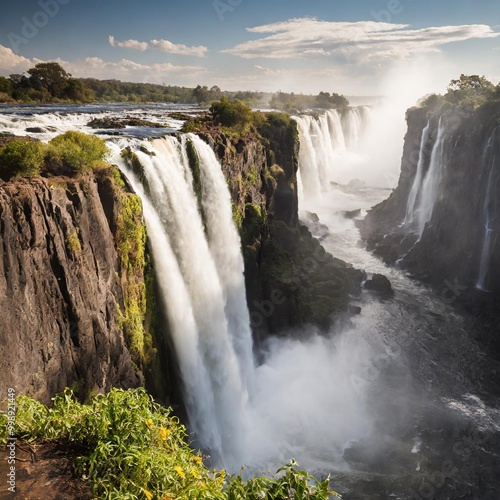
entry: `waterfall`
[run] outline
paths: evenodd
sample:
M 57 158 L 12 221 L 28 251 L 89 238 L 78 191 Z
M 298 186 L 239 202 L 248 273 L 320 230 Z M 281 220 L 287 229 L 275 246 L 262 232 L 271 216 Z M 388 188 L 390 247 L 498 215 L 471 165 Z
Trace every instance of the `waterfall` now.
M 226 467 L 242 463 L 244 417 L 253 375 L 252 343 L 246 301 L 239 236 L 232 220 L 230 195 L 219 164 L 212 150 L 197 137 L 191 135 L 180 140 L 170 137 L 149 142 L 128 141 L 121 146 L 130 145 L 140 159 L 149 188 L 147 193 L 119 157 L 120 145 L 111 143 L 115 162 L 119 164 L 137 192 L 143 200 L 145 217 L 160 289 L 183 380 L 185 401 L 191 430 L 200 447 L 210 452 L 216 464 Z M 201 185 L 201 214 L 187 155 L 187 141 L 192 141 L 199 158 Z M 140 150 L 140 146 L 155 153 L 154 157 Z
M 417 232 L 420 238 L 425 228 L 425 224 L 431 220 L 432 215 L 435 203 L 437 199 L 442 170 L 444 167 L 444 156 L 445 132 L 446 128 L 442 115 L 439 120 L 437 138 L 432 150 L 429 168 L 423 180 L 421 190 L 419 202 L 414 214 L 417 220 Z
M 365 106 L 348 108 L 340 112 L 336 110 L 329 110 L 317 117 L 309 115 L 294 116 L 298 127 L 300 144 L 299 159 L 300 177 L 302 184 L 301 189 L 306 200 L 316 200 L 321 197 L 321 193 L 327 191 L 332 182 L 339 182 L 340 169 L 349 163 L 349 155 L 358 151 L 360 147 L 364 129 L 369 118 L 369 108 Z
M 423 131 L 421 139 L 417 169 L 413 184 L 409 194 L 407 205 L 406 214 L 404 222 L 405 225 L 411 225 L 413 221 L 415 205 L 416 200 L 422 186 L 422 182 L 425 159 L 426 161 L 425 149 L 429 139 L 431 127 L 429 121 Z
M 481 254 L 478 278 L 476 284 L 476 288 L 487 291 L 486 281 L 491 257 L 491 242 L 493 231 L 493 223 L 497 213 L 495 209 L 497 201 L 496 191 L 496 182 L 498 179 L 498 172 L 496 172 L 496 162 L 497 156 L 494 148 L 495 138 L 495 134 L 499 127 L 495 127 L 487 143 L 483 157 L 484 163 L 490 167 L 487 184 L 485 201 L 483 206 L 484 226 L 484 235 Z
M 316 152 L 313 145 L 310 131 L 312 118 L 308 116 L 304 116 L 296 118 L 298 128 L 300 144 L 299 156 L 301 191 L 306 198 L 316 198 L 320 195 L 321 189 L 321 185 L 318 172 L 316 158 Z

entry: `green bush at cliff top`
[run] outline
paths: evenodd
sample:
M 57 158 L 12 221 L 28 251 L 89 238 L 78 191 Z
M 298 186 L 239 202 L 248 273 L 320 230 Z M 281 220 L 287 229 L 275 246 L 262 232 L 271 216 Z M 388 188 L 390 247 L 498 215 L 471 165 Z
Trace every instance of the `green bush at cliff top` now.
M 48 145 L 48 162 L 53 165 L 56 169 L 68 169 L 73 172 L 80 172 L 87 168 L 92 168 L 93 164 L 104 161 L 108 153 L 107 147 L 104 140 L 94 136 L 75 131 L 70 131 L 58 136 L 51 140 Z
M 54 398 L 51 410 L 30 397 L 20 396 L 15 400 L 17 408 L 14 431 L 17 438 L 29 442 L 58 442 L 80 454 L 75 461 L 75 470 L 80 476 L 87 478 L 95 498 L 138 499 L 143 500 L 170 499 L 187 500 L 198 499 L 245 500 L 262 499 L 325 500 L 336 493 L 329 490 L 328 478 L 320 482 L 305 472 L 295 469 L 295 461 L 279 470 L 273 478 L 260 477 L 245 481 L 239 476 L 228 476 L 224 470 L 211 471 L 205 467 L 202 455 L 188 447 L 186 430 L 177 418 L 170 415 L 170 410 L 158 405 L 142 388 L 133 390 L 112 389 L 107 395 L 99 395 L 92 397 L 88 404 L 82 404 L 75 400 L 69 389 Z M 7 435 L 7 416 L 0 414 L 0 443 L 5 443 Z
M 213 102 L 209 109 L 212 120 L 216 123 L 241 133 L 252 127 L 258 128 L 263 126 L 267 120 L 266 115 L 261 112 L 255 112 L 246 104 L 238 99 L 230 100 L 224 97 L 219 101 Z
M 16 175 L 24 177 L 31 177 L 39 174 L 44 162 L 46 148 L 45 144 L 38 142 L 28 142 L 12 141 L 0 148 L 0 178 L 7 180 Z

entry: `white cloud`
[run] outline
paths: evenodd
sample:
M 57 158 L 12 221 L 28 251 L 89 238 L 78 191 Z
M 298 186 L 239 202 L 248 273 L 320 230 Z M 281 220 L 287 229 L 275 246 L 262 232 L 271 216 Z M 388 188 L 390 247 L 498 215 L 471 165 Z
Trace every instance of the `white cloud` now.
M 28 69 L 37 63 L 22 56 L 15 54 L 10 48 L 0 45 L 0 74 L 8 75 L 14 73 L 22 73 Z
M 170 41 L 162 39 L 158 40 L 151 40 L 149 43 L 131 39 L 121 42 L 117 41 L 113 35 L 109 35 L 108 40 L 110 45 L 114 47 L 124 48 L 128 48 L 141 51 L 145 51 L 149 49 L 155 49 L 166 53 L 189 56 L 204 57 L 209 48 L 201 45 L 197 46 L 189 46 L 182 44 L 177 44 Z
M 140 51 L 146 51 L 149 47 L 148 42 L 142 42 L 135 40 L 131 39 L 121 42 L 116 41 L 114 36 L 110 35 L 108 38 L 109 44 L 114 47 L 124 48 L 128 48 Z
M 171 42 L 167 40 L 162 39 L 160 40 L 151 40 L 151 46 L 163 52 L 179 55 L 188 55 L 192 56 L 203 57 L 207 51 L 207 47 L 203 46 L 187 46 L 183 44 L 176 44 Z
M 301 18 L 246 29 L 251 33 L 268 34 L 270 35 L 242 43 L 223 52 L 246 58 L 263 58 L 286 59 L 312 57 L 321 57 L 342 58 L 354 63 L 367 62 L 381 62 L 389 60 L 405 60 L 416 54 L 434 52 L 439 52 L 439 47 L 445 44 L 476 38 L 491 38 L 500 36 L 500 34 L 487 25 L 471 25 L 432 27 L 421 29 L 412 29 L 407 25 L 369 21 L 353 22 L 331 22 L 321 21 L 315 18 Z
M 122 79 L 127 79 L 131 81 L 154 82 L 159 83 L 165 81 L 169 81 L 169 77 L 190 76 L 198 76 L 204 72 L 203 68 L 196 66 L 175 65 L 170 63 L 160 63 L 146 64 L 140 63 L 127 59 L 123 59 L 113 62 L 104 60 L 98 57 L 88 57 L 82 61 L 78 61 L 67 63 L 64 65 L 74 77 L 87 77 L 90 75 L 96 78 L 106 79 L 111 78 Z
M 286 70 L 280 69 L 273 69 L 261 66 L 262 65 L 254 65 L 254 68 L 266 75 L 275 76 L 277 76 L 282 75 L 286 73 Z
M 175 65 L 171 63 L 161 63 L 145 64 L 126 59 L 122 59 L 118 61 L 107 61 L 99 57 L 88 57 L 82 60 L 66 61 L 59 58 L 49 60 L 53 62 L 58 62 L 68 73 L 77 78 L 92 77 L 100 79 L 118 79 L 130 81 L 174 84 L 172 85 L 197 84 L 197 80 L 205 74 L 206 70 L 200 66 L 182 65 Z M 8 76 L 13 73 L 22 73 L 39 63 L 48 61 L 34 58 L 30 59 L 14 54 L 11 49 L 0 45 L 0 75 Z

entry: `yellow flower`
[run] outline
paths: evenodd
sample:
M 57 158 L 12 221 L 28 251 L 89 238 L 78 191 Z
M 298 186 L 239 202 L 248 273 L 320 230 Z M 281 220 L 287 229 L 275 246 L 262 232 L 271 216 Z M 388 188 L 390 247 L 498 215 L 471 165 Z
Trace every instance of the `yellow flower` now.
M 142 490 L 146 496 L 148 500 L 152 500 L 153 497 L 152 493 L 151 493 L 143 488 L 142 489 Z
M 193 467 L 191 467 L 190 470 L 191 474 L 197 479 L 201 479 L 201 476 L 197 468 Z
M 181 467 L 180 466 L 176 466 L 175 469 L 177 472 L 179 476 L 184 477 L 185 477 L 185 473 Z
M 153 422 L 151 419 L 147 419 L 145 423 L 146 423 L 147 427 L 151 429 Z
M 171 433 L 171 431 L 162 426 L 159 430 L 161 439 L 164 440 L 166 440 L 167 436 Z
M 197 464 L 201 464 L 202 462 L 202 458 L 198 456 L 196 456 L 195 455 L 194 460 Z

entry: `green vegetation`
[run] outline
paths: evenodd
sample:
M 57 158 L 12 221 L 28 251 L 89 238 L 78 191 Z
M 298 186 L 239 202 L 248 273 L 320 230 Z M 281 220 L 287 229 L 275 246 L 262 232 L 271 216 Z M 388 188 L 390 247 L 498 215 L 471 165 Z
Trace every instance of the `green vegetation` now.
M 241 231 L 241 237 L 243 248 L 252 244 L 256 241 L 260 239 L 266 223 L 266 218 L 265 214 L 260 206 L 249 203 L 246 203 L 244 207 L 244 215 L 240 223 Z
M 241 101 L 237 100 L 231 101 L 224 96 L 220 101 L 213 102 L 209 109 L 213 122 L 215 123 L 234 130 L 241 133 L 248 129 L 250 126 L 254 125 L 255 114 L 250 107 Z
M 65 241 L 65 245 L 68 252 L 74 257 L 78 257 L 81 253 L 81 246 L 79 238 L 79 231 L 76 227 L 67 237 Z
M 74 79 L 56 62 L 50 62 L 46 63 L 39 63 L 35 67 L 28 70 L 27 74 L 12 74 L 8 80 L 4 79 L 0 84 L 0 88 L 4 88 L 3 92 L 11 99 L 23 102 L 64 102 L 66 101 L 88 103 L 93 101 L 95 97 L 94 93 L 84 85 L 81 81 Z
M 488 103 L 500 101 L 500 84 L 495 86 L 483 76 L 475 75 L 466 75 L 462 74 L 458 79 L 451 80 L 446 92 L 443 96 L 434 94 L 427 96 L 421 105 L 432 111 L 444 105 L 449 105 L 470 106 L 476 108 Z
M 469 104 L 475 106 L 481 105 L 492 97 L 496 87 L 490 82 L 483 77 L 485 76 L 473 75 L 469 76 L 462 74 L 459 79 L 450 81 L 447 93 L 445 95 L 446 100 L 455 104 Z
M 146 228 L 142 218 L 142 202 L 139 196 L 131 193 L 124 193 L 121 198 L 121 209 L 118 217 L 116 237 L 118 251 L 122 267 L 122 281 L 124 310 L 121 314 L 120 321 L 133 361 L 139 366 L 148 365 L 155 357 L 156 352 L 153 346 L 153 341 L 151 333 L 146 327 L 146 319 L 148 311 L 148 301 L 146 284 L 144 279 L 146 267 Z
M 46 152 L 46 148 L 45 144 L 38 142 L 12 141 L 0 148 L 0 177 L 4 180 L 8 180 L 12 177 L 17 175 L 23 177 L 31 177 L 39 174 L 44 162 Z
M 200 209 L 201 210 L 202 185 L 201 182 L 201 175 L 199 158 L 196 150 L 191 140 L 187 140 L 186 145 L 186 151 L 190 168 L 193 176 L 193 188 L 197 197 Z
M 127 186 L 126 185 L 121 172 L 117 167 L 112 166 L 108 169 L 109 174 L 113 180 L 114 184 L 118 187 L 122 189 L 123 189 Z
M 270 107 L 276 109 L 294 113 L 306 109 L 313 109 L 317 108 L 326 109 L 341 109 L 346 107 L 349 105 L 349 101 L 343 96 L 336 93 L 320 92 L 317 96 L 279 92 L 274 94 L 270 102 Z
M 206 499 L 251 500 L 264 499 L 325 500 L 336 493 L 329 490 L 329 479 L 320 482 L 305 472 L 297 470 L 293 462 L 279 470 L 274 478 L 255 478 L 245 482 L 240 476 L 233 477 L 226 475 L 225 471 L 209 471 L 203 463 L 203 457 L 188 446 L 186 429 L 167 409 L 154 402 L 143 388 L 132 390 L 113 389 L 106 395 L 92 396 L 87 404 L 82 404 L 75 400 L 72 392 L 68 389 L 54 398 L 50 409 L 31 398 L 23 396 L 16 397 L 17 409 L 14 428 L 15 437 L 25 442 L 58 442 L 75 454 L 74 468 L 77 474 L 87 479 L 95 498 L 112 498 L 146 500 L 175 498 L 179 500 Z M 6 444 L 8 428 L 6 414 L 1 414 L 0 419 L 0 443 Z
M 32 141 L 19 137 L 9 137 L 9 142 L 0 147 L 0 178 L 7 180 L 15 176 L 30 177 L 43 173 L 56 174 L 74 174 L 90 169 L 95 171 L 105 169 L 110 166 L 104 162 L 108 152 L 106 144 L 102 139 L 76 131 L 69 131 L 52 139 L 48 144 Z
M 52 139 L 48 144 L 48 161 L 52 169 L 74 172 L 79 172 L 92 167 L 105 159 L 108 153 L 107 147 L 104 140 L 78 131 L 69 131 Z
M 321 92 L 317 95 L 304 95 L 284 92 L 272 93 L 244 91 L 223 91 L 216 85 L 209 88 L 204 85 L 198 85 L 194 88 L 135 82 L 124 82 L 115 79 L 103 80 L 92 78 L 75 79 L 57 62 L 38 63 L 24 74 L 11 74 L 9 78 L 0 77 L 0 103 L 13 103 L 17 102 L 30 103 L 60 103 L 75 102 L 79 103 L 104 102 L 153 103 L 161 102 L 195 104 L 206 107 L 222 98 L 239 101 L 253 107 L 271 107 L 291 112 L 307 109 L 320 108 L 343 108 L 349 103 L 345 97 L 335 93 Z
M 149 184 L 147 178 L 145 174 L 144 167 L 136 153 L 132 151 L 131 147 L 126 147 L 121 151 L 121 156 L 125 161 L 131 170 L 136 174 L 146 191 L 147 193 L 149 190 Z M 151 155 L 149 152 L 147 154 Z

